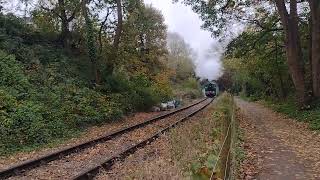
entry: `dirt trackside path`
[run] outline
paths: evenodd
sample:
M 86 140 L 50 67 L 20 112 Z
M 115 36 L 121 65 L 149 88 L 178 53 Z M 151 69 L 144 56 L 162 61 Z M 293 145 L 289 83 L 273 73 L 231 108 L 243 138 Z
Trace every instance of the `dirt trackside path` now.
M 309 130 L 306 124 L 298 122 L 294 120 L 285 118 L 284 116 L 277 113 L 256 103 L 247 102 L 235 97 L 237 105 L 240 109 L 240 127 L 244 133 L 244 144 L 243 146 L 246 152 L 246 158 L 241 167 L 241 179 L 282 180 L 312 180 L 310 179 L 320 180 L 320 137 L 319 133 Z

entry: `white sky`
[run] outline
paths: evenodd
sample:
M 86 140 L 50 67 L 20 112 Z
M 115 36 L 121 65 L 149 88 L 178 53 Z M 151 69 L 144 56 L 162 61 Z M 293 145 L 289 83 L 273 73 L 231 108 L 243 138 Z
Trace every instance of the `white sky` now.
M 170 32 L 175 32 L 181 35 L 190 46 L 194 49 L 198 56 L 198 57 L 195 63 L 197 67 L 196 71 L 198 76 L 204 78 L 213 79 L 217 79 L 221 73 L 221 65 L 220 61 L 221 53 L 218 53 L 217 56 L 212 57 L 207 55 L 207 51 L 212 45 L 218 42 L 212 38 L 210 32 L 205 31 L 201 29 L 202 22 L 198 15 L 192 11 L 191 7 L 184 5 L 180 3 L 172 3 L 172 0 L 145 0 L 145 4 L 152 4 L 152 6 L 160 10 L 164 16 L 166 23 Z

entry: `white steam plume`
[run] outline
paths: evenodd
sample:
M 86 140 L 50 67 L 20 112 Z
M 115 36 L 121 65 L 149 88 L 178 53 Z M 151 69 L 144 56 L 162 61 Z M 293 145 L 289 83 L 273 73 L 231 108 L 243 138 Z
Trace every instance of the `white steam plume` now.
M 213 80 L 217 80 L 222 74 L 223 73 L 223 69 L 221 61 L 221 57 L 222 57 L 224 51 L 222 47 L 218 43 L 214 43 L 210 47 L 199 52 L 198 53 L 198 57 L 195 63 L 196 65 L 196 72 L 197 76 L 203 79 Z

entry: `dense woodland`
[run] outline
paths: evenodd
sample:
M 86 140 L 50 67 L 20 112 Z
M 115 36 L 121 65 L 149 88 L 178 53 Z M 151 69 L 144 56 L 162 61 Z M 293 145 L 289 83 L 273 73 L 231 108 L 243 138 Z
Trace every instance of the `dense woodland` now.
M 198 13 L 204 22 L 203 28 L 211 31 L 213 36 L 220 39 L 226 48 L 225 56 L 223 62 L 225 71 L 223 76 L 218 80 L 224 89 L 230 90 L 231 92 L 245 96 L 255 100 L 266 99 L 272 103 L 279 105 L 276 109 L 303 120 L 311 120 L 313 128 L 320 129 L 319 110 L 320 84 L 320 1 L 316 0 L 275 0 L 271 1 L 267 0 L 258 1 L 244 0 L 180 0 L 185 4 L 192 7 L 195 12 Z
M 224 39 L 232 37 L 237 37 L 228 42 L 226 56 L 226 63 L 231 64 L 227 61 L 233 61 L 238 64 L 253 66 L 245 69 L 246 77 L 253 82 L 243 82 L 241 88 L 249 93 L 261 93 L 268 95 L 273 95 L 284 97 L 288 94 L 288 88 L 293 90 L 301 107 L 310 103 L 311 100 L 319 98 L 320 87 L 320 75 L 319 71 L 320 67 L 320 53 L 319 49 L 320 25 L 319 27 L 320 2 L 315 0 L 303 1 L 292 0 L 258 1 L 260 2 L 229 0 L 207 1 L 184 0 L 184 4 L 191 5 L 194 11 L 200 14 L 204 22 L 203 28 L 210 30 L 214 36 Z M 245 29 L 239 34 L 231 34 L 241 27 Z M 260 88 L 257 92 L 251 88 Z M 261 67 L 254 67 L 254 64 L 259 65 Z M 288 73 L 290 78 L 286 77 Z
M 12 1 L 1 1 L 0 26 L 0 155 L 21 150 L 28 149 L 51 143 L 76 135 L 88 126 L 116 120 L 126 114 L 137 111 L 146 111 L 159 102 L 174 98 L 189 97 L 194 98 L 200 95 L 192 61 L 194 57 L 192 50 L 178 34 L 172 33 L 167 36 L 168 32 L 161 13 L 153 7 L 145 5 L 143 1 L 135 0 L 39 0 L 33 8 L 28 8 L 35 1 L 21 0 L 19 6 L 26 11 L 20 15 L 15 10 L 5 9 Z

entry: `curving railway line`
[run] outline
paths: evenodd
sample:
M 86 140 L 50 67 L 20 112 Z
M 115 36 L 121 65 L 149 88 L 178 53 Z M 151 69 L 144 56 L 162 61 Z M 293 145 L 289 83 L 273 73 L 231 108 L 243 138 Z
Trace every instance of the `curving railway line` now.
M 0 179 L 93 179 L 95 175 L 99 172 L 100 168 L 108 169 L 118 160 L 122 160 L 129 155 L 133 153 L 138 149 L 153 141 L 163 133 L 189 117 L 192 116 L 203 109 L 211 103 L 213 99 L 205 98 L 195 103 L 155 117 L 134 125 L 116 131 L 105 135 L 96 139 L 84 142 L 74 146 L 68 147 L 40 157 L 22 162 L 18 164 L 12 165 L 4 169 L 0 170 Z

